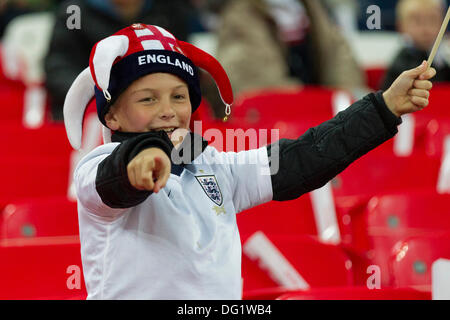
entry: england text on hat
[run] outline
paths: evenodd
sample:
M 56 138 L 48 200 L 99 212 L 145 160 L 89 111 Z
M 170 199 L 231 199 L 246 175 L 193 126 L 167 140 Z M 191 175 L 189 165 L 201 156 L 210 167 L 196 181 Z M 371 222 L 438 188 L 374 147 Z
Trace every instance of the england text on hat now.
M 190 74 L 192 77 L 194 74 L 193 67 L 183 61 L 180 62 L 176 57 L 174 62 L 172 61 L 170 56 L 165 55 L 161 54 L 158 55 L 154 54 L 146 54 L 148 55 L 143 55 L 138 57 L 138 61 L 139 65 L 141 65 L 151 63 L 157 63 L 173 65 L 178 67 L 184 70 Z

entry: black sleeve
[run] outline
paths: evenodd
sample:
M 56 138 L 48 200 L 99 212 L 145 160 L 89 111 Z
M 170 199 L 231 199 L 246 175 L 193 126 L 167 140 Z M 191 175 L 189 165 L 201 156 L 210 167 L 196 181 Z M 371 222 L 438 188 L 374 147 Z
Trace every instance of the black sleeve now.
M 393 136 L 397 133 L 397 127 L 401 122 L 401 118 L 396 117 L 388 108 L 385 103 L 381 92 L 369 94 L 332 118 L 316 127 L 310 128 L 306 133 L 296 140 L 281 139 L 278 143 L 267 146 L 271 170 L 271 176 L 273 192 L 273 200 L 283 201 L 297 198 L 303 194 L 318 188 L 324 185 L 354 161 Z M 274 161 L 278 161 L 278 165 L 274 165 Z
M 127 208 L 135 206 L 144 201 L 153 192 L 144 190 L 138 190 L 131 185 L 128 178 L 127 169 L 128 163 L 141 151 L 147 148 L 154 147 L 160 148 L 170 157 L 173 145 L 165 132 L 161 131 L 157 132 L 146 133 L 130 139 L 126 140 L 117 146 L 112 153 L 101 162 L 98 167 L 96 179 L 96 189 L 100 197 L 105 204 L 112 208 Z

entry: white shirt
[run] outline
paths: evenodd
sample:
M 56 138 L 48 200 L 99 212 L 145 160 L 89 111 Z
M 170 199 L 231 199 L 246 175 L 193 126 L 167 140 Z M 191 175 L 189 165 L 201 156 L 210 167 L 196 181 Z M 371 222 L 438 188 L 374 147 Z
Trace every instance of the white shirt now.
M 95 186 L 95 179 L 99 163 L 111 153 L 119 143 L 108 143 L 97 148 L 82 159 L 75 170 L 74 179 L 77 193 L 82 264 L 89 299 L 241 299 L 241 244 L 235 214 L 246 209 L 272 200 L 272 188 L 266 147 L 238 153 L 220 152 L 210 146 L 190 164 L 186 166 L 180 176 L 172 174 L 164 188 L 157 194 L 153 193 L 140 205 L 126 209 L 112 209 L 102 202 Z

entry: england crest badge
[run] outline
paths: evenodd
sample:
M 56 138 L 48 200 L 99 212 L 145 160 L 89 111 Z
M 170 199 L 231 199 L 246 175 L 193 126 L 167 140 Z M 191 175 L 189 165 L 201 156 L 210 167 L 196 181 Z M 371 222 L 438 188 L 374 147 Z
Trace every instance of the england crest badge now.
M 223 197 L 215 176 L 213 175 L 207 175 L 205 176 L 196 176 L 197 181 L 199 182 L 206 194 L 216 205 L 221 206 L 223 201 Z

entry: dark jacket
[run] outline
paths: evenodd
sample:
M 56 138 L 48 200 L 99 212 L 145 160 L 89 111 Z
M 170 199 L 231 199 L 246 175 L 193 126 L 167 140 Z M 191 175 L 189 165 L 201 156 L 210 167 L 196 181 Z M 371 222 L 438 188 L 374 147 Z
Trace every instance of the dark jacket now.
M 388 109 L 380 92 L 375 94 L 371 93 L 331 119 L 309 130 L 296 140 L 282 139 L 277 143 L 267 146 L 267 151 L 272 168 L 279 167 L 277 171 L 271 172 L 271 177 L 273 192 L 273 200 L 281 201 L 294 199 L 324 185 L 357 159 L 387 140 L 393 137 L 397 132 L 397 126 L 401 123 L 401 119 L 397 117 Z M 127 164 L 143 149 L 151 147 L 160 147 L 170 158 L 173 145 L 164 131 L 139 134 L 116 134 L 112 136 L 113 141 L 121 142 L 115 150 L 99 164 L 96 179 L 96 189 L 104 203 L 113 208 L 129 208 L 142 202 L 152 193 L 148 191 L 140 191 L 131 186 L 127 174 Z M 172 173 L 176 172 L 181 173 L 184 165 L 172 165 Z M 196 152 L 191 152 L 192 159 L 196 158 Z M 273 166 L 273 161 L 279 161 L 278 166 Z M 207 143 L 200 144 L 204 150 Z
M 46 85 L 49 92 L 53 119 L 62 120 L 62 113 L 65 96 L 71 85 L 80 72 L 89 65 L 89 58 L 92 47 L 99 41 L 109 36 L 132 23 L 139 22 L 161 26 L 174 34 L 177 39 L 186 40 L 189 28 L 190 7 L 183 0 L 173 0 L 169 1 L 153 0 L 150 3 L 135 21 L 121 21 L 116 15 L 103 11 L 83 0 L 70 0 L 61 4 L 57 11 L 55 24 L 48 53 L 45 59 Z M 66 13 L 69 5 L 79 6 L 81 14 L 81 28 L 70 30 L 66 27 L 67 20 L 71 14 Z
M 402 72 L 407 70 L 412 69 L 420 65 L 424 60 L 428 60 L 429 53 L 425 51 L 419 50 L 411 46 L 407 46 L 401 50 L 397 55 L 387 71 L 382 83 L 381 90 L 387 90 L 395 80 Z M 450 81 L 450 68 L 447 64 L 437 66 L 435 62 L 432 66 L 436 69 L 437 73 L 435 77 L 432 80 L 433 83 L 441 82 Z

